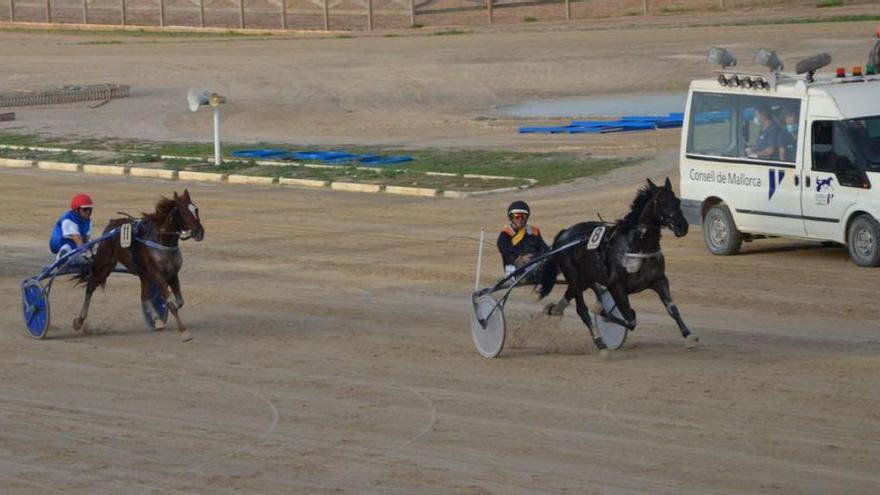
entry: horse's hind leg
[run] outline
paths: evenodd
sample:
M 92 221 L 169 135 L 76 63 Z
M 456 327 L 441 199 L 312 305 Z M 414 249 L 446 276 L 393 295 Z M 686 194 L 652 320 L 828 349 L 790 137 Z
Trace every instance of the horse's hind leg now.
M 576 310 L 582 321 L 587 327 L 590 333 L 592 339 L 597 348 L 600 352 L 600 355 L 604 357 L 608 356 L 608 352 L 607 347 L 602 338 L 595 334 L 592 323 L 592 318 L 587 305 L 584 300 L 582 292 L 577 292 L 574 296 L 576 304 Z
M 79 315 L 73 321 L 72 325 L 75 331 L 85 331 L 86 327 L 86 321 L 90 305 L 91 298 L 96 288 L 105 282 L 107 278 L 112 271 L 112 268 L 108 269 L 105 263 L 93 266 L 86 285 L 84 302 Z
M 557 303 L 550 303 L 545 306 L 544 313 L 551 316 L 562 316 L 565 310 L 575 296 L 575 291 L 570 284 L 564 295 Z
M 658 295 L 665 306 L 669 315 L 676 321 L 682 335 L 686 340 L 686 347 L 690 349 L 698 347 L 699 337 L 692 333 L 684 322 L 676 305 L 672 299 L 667 277 L 663 277 L 654 283 L 652 288 Z

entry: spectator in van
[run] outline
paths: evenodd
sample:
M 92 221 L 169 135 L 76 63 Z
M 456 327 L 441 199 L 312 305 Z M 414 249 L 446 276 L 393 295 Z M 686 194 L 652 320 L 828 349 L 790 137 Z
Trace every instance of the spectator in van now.
M 798 135 L 798 112 L 791 110 L 787 110 L 784 115 L 784 130 L 782 142 L 782 154 L 781 159 L 788 162 L 794 162 L 796 158 Z
M 770 107 L 757 107 L 755 115 L 755 123 L 760 126 L 759 133 L 753 146 L 746 147 L 745 151 L 748 158 L 758 158 L 772 160 L 780 160 L 784 145 L 784 131 L 780 125 L 774 120 Z

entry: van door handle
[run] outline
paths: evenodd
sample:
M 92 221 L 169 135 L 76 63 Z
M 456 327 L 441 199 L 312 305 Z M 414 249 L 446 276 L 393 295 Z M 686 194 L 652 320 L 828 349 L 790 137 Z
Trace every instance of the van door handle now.
M 808 189 L 810 186 L 810 176 L 805 176 L 805 185 Z
M 799 176 L 795 175 L 794 178 L 794 184 L 795 186 L 799 186 L 800 180 L 799 181 Z

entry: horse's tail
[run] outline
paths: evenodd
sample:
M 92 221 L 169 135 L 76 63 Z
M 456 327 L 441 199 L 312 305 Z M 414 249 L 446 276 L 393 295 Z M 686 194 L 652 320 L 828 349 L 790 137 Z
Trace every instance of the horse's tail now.
M 556 282 L 557 276 L 559 270 L 557 258 L 558 254 L 551 256 L 545 261 L 540 273 L 540 283 L 539 298 L 542 299 L 550 293 L 554 287 Z M 557 246 L 560 238 L 566 230 L 562 230 L 556 236 L 553 243 L 553 247 Z

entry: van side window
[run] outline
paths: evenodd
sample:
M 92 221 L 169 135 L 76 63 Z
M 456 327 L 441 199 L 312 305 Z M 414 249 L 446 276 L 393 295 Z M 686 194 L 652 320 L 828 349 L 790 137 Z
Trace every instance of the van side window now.
M 692 106 L 690 139 L 688 143 L 687 152 L 718 156 L 737 156 L 736 143 L 733 128 L 733 118 L 736 112 L 736 103 L 735 96 L 731 95 L 706 93 L 694 93 Z
M 848 137 L 844 122 L 836 121 L 814 121 L 812 127 L 812 170 L 821 172 L 834 173 L 840 185 L 855 187 L 862 187 L 864 183 L 864 175 L 857 163 L 856 154 Z
M 797 157 L 801 99 L 792 98 L 700 92 L 693 92 L 688 133 L 687 154 L 736 159 L 761 165 L 764 161 L 790 163 L 795 163 Z

